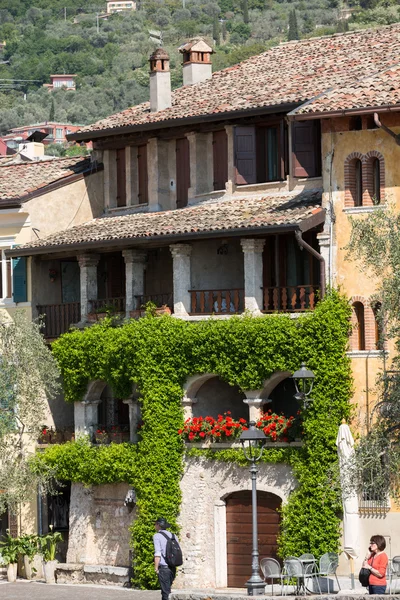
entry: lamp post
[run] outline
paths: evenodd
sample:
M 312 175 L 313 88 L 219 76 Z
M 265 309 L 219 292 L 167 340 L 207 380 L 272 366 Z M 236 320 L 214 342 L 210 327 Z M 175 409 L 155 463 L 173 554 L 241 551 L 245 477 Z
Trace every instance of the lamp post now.
M 258 529 L 257 516 L 257 493 L 256 484 L 258 469 L 256 463 L 261 459 L 266 439 L 265 433 L 255 427 L 255 421 L 249 423 L 249 429 L 243 431 L 239 439 L 242 445 L 245 457 L 251 462 L 250 470 L 252 482 L 252 573 L 250 578 L 245 585 L 249 596 L 259 595 L 263 595 L 265 591 L 265 583 L 259 573 Z
M 315 376 L 313 372 L 307 368 L 304 362 L 303 362 L 300 369 L 295 372 L 292 377 L 294 381 L 296 392 L 294 396 L 295 399 L 302 402 L 304 406 L 304 408 L 308 408 L 308 404 L 314 400 L 310 397 L 313 387 Z

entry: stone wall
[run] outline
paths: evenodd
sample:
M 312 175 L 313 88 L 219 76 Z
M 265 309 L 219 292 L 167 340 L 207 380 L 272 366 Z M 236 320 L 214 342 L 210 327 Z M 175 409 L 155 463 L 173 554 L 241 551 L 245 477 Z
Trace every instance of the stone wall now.
M 67 563 L 83 563 L 91 565 L 101 565 L 129 566 L 129 548 L 130 536 L 129 527 L 135 516 L 135 509 L 131 510 L 124 506 L 124 502 L 129 486 L 121 483 L 96 486 L 86 488 L 81 484 L 72 484 L 71 492 L 69 543 L 67 557 Z
M 180 538 L 184 559 L 183 567 L 179 571 L 174 587 L 179 589 L 227 587 L 226 522 L 226 506 L 225 499 L 233 492 L 251 489 L 251 481 L 248 468 L 201 458 L 187 458 L 183 477 L 181 481 L 182 499 L 181 511 L 179 520 L 181 528 Z M 296 481 L 289 466 L 284 464 L 260 464 L 259 469 L 257 489 L 275 494 L 285 503 L 291 491 L 296 487 Z

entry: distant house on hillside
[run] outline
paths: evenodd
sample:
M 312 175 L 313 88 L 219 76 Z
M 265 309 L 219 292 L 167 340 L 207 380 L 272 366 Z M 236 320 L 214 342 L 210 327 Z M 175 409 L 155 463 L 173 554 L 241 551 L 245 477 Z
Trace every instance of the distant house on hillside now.
M 107 2 L 107 13 L 110 14 L 118 12 L 131 11 L 136 10 L 136 2 L 132 0 L 119 1 L 111 0 Z
M 75 79 L 77 75 L 75 74 L 65 74 L 61 75 L 50 75 L 51 84 L 43 84 L 43 87 L 45 87 L 50 91 L 57 89 L 64 88 L 69 91 L 75 91 L 76 89 Z
M 48 134 L 43 140 L 44 145 L 55 143 L 63 144 L 67 142 L 66 135 L 74 133 L 80 129 L 81 125 L 72 125 L 67 123 L 49 122 L 42 122 L 44 123 L 33 124 L 11 129 L 9 133 L 1 137 L 1 140 L 6 143 L 7 147 L 12 148 L 17 148 L 20 143 L 24 141 L 36 131 L 38 131 Z

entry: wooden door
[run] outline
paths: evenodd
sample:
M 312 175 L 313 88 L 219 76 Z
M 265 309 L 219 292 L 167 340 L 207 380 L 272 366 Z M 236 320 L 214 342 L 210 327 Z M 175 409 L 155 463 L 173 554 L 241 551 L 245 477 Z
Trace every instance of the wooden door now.
M 227 498 L 226 505 L 227 549 L 227 563 L 228 587 L 242 588 L 251 575 L 252 531 L 252 510 L 251 491 L 234 492 Z M 264 557 L 272 557 L 276 558 L 277 540 L 280 524 L 280 516 L 277 510 L 280 506 L 281 502 L 280 498 L 270 493 L 257 491 L 258 539 L 260 559 Z
M 213 190 L 225 190 L 225 185 L 228 179 L 228 156 L 227 135 L 225 130 L 222 130 L 213 132 L 213 166 L 214 170 L 213 179 Z M 205 160 L 204 156 L 203 160 Z
M 187 138 L 181 138 L 176 140 L 176 197 L 177 207 L 180 208 L 187 206 L 188 200 L 188 190 L 190 186 L 190 157 L 189 142 Z

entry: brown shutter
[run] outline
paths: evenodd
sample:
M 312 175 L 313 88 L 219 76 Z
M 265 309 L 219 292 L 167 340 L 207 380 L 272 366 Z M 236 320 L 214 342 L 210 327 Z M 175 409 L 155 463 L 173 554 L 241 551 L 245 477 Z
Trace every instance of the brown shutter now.
M 137 156 L 138 160 L 138 194 L 139 204 L 143 204 L 148 203 L 148 179 L 147 156 L 147 145 L 142 145 L 138 147 L 138 152 Z
M 321 175 L 321 157 L 320 134 L 320 126 L 319 121 L 306 121 L 302 122 L 294 122 L 292 128 L 293 169 L 293 177 L 315 177 Z
M 237 184 L 251 184 L 257 182 L 256 167 L 256 140 L 255 127 L 234 127 L 235 153 L 235 159 L 236 181 Z
M 186 206 L 188 202 L 188 190 L 190 186 L 190 157 L 189 142 L 187 138 L 176 139 L 176 195 L 177 207 L 180 208 Z
M 228 180 L 228 161 L 227 138 L 226 130 L 214 131 L 213 134 L 213 190 L 221 190 L 225 189 L 225 185 Z
M 116 160 L 117 182 L 117 199 L 116 197 L 118 207 L 126 206 L 126 171 L 125 152 L 125 148 L 116 150 Z

